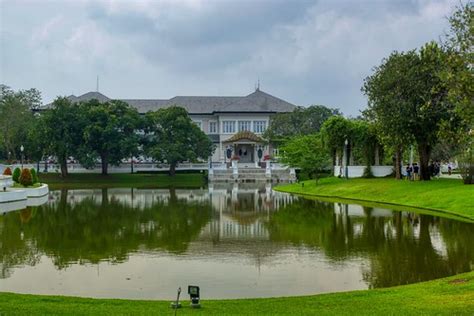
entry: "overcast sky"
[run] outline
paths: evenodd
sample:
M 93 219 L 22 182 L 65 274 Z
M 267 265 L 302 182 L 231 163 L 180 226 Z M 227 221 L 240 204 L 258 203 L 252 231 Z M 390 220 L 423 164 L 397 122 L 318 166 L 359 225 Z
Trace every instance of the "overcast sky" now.
M 366 100 L 360 91 L 363 80 L 381 60 L 394 50 L 407 50 L 419 47 L 425 42 L 438 39 L 448 27 L 446 19 L 458 2 L 453 0 L 390 0 L 350 1 L 244 0 L 90 1 L 42 1 L 0 0 L 0 82 L 15 89 L 38 88 L 42 93 L 44 102 L 48 102 L 59 95 L 80 94 L 96 90 L 96 75 L 100 76 L 100 91 L 111 98 L 168 98 L 178 95 L 246 95 L 254 91 L 255 84 L 259 77 L 262 90 L 298 105 L 321 104 L 341 109 L 346 115 L 357 115 L 366 105 Z

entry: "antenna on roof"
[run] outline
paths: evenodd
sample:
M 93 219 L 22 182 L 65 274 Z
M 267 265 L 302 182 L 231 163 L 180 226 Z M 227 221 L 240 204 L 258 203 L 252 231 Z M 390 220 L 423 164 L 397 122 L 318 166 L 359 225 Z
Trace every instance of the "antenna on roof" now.
M 259 91 L 260 89 L 260 79 L 258 78 L 256 91 Z
M 97 74 L 96 88 L 96 92 L 99 92 L 99 77 Z

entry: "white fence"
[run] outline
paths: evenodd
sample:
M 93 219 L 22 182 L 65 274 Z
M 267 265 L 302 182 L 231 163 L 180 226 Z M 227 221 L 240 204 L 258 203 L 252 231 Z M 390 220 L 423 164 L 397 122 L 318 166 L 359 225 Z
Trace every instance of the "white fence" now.
M 165 164 L 149 163 L 133 163 L 133 173 L 140 172 L 165 171 L 169 171 L 169 165 Z M 68 173 L 101 173 L 101 164 L 96 164 L 95 168 L 85 168 L 79 164 L 75 163 L 68 163 Z M 199 171 L 208 169 L 209 165 L 208 163 L 182 163 L 177 165 L 176 170 L 194 170 Z M 130 163 L 123 163 L 118 166 L 108 165 L 108 173 L 131 173 L 132 167 Z M 47 171 L 44 163 L 39 163 L 39 171 L 43 173 L 45 172 L 52 173 L 60 173 L 60 166 L 57 164 L 47 164 Z M 37 168 L 37 164 L 24 164 L 23 168 Z M 16 164 L 8 166 L 13 170 L 17 167 L 21 168 L 21 165 Z M 0 174 L 2 174 L 7 165 L 0 165 Z
M 384 177 L 389 175 L 393 173 L 393 166 L 371 166 L 371 170 L 373 175 L 376 177 Z M 349 178 L 353 178 L 362 177 L 363 173 L 366 168 L 366 166 L 348 166 L 347 169 Z M 337 176 L 341 175 L 343 178 L 345 175 L 345 167 L 336 165 L 335 167 L 334 165 L 334 175 Z

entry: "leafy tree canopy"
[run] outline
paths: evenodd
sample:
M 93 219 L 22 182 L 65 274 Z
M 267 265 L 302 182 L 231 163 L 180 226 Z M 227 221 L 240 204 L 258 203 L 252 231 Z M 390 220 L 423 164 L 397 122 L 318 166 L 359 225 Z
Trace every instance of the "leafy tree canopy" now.
M 122 159 L 129 157 L 137 153 L 138 149 L 139 136 L 136 132 L 141 126 L 141 119 L 137 110 L 131 107 L 123 101 L 115 100 L 108 102 L 102 103 L 94 99 L 78 105 L 84 126 L 82 135 L 83 141 L 79 148 L 78 157 L 82 164 L 86 166 L 95 164 L 96 159 L 100 158 L 102 166 L 102 174 L 107 174 L 109 163 L 116 165 L 120 163 Z
M 313 135 L 296 136 L 285 142 L 280 148 L 280 161 L 292 167 L 300 168 L 311 176 L 315 176 L 317 179 L 319 173 L 325 170 L 331 169 L 331 164 L 330 157 L 324 148 L 320 134 L 311 134 Z
M 146 131 L 149 133 L 145 148 L 146 153 L 157 161 L 165 162 L 170 165 L 170 175 L 174 175 L 176 166 L 179 162 L 190 161 L 194 161 L 198 159 L 207 159 L 212 153 L 214 149 L 211 141 L 207 135 L 192 121 L 184 108 L 177 106 L 173 106 L 165 109 L 160 109 L 154 112 L 148 112 L 146 115 Z
M 304 135 L 313 134 L 319 132 L 324 122 L 333 115 L 340 115 L 339 110 L 326 107 L 322 105 L 313 105 L 307 108 L 303 107 L 297 107 L 293 112 L 276 114 L 276 115 L 272 117 L 269 127 L 264 134 L 264 138 L 276 144 L 283 142 L 286 138 L 290 138 L 297 135 Z

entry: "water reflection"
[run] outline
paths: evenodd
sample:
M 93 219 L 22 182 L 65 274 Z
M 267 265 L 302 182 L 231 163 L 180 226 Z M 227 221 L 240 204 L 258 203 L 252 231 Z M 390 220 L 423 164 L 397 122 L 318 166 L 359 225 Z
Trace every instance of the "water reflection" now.
M 185 285 L 192 280 L 205 286 L 209 297 L 238 297 L 304 294 L 398 285 L 437 278 L 471 270 L 474 264 L 474 248 L 470 244 L 474 236 L 474 225 L 431 216 L 390 210 L 309 200 L 273 192 L 270 186 L 239 185 L 213 186 L 201 190 L 179 189 L 113 189 L 52 191 L 46 204 L 28 207 L 22 211 L 9 213 L 0 218 L 1 266 L 0 291 L 94 296 L 101 297 L 166 298 L 170 286 Z M 125 274 L 135 275 L 132 281 L 123 283 Z

